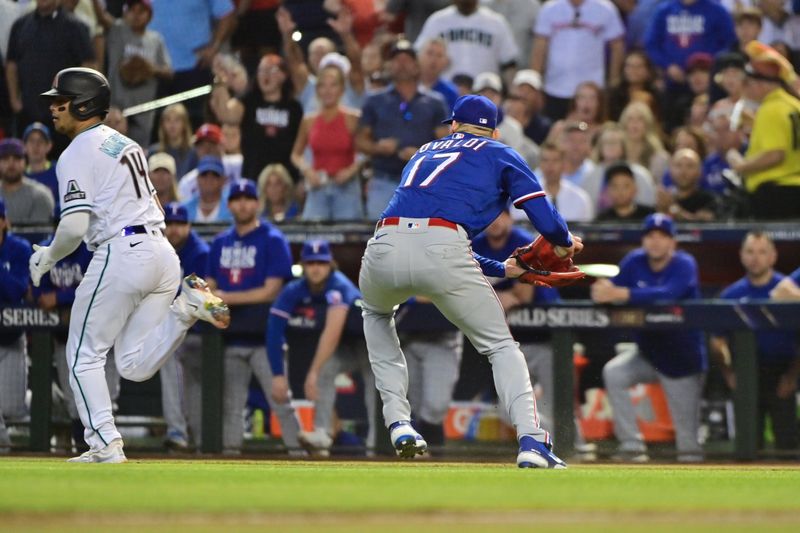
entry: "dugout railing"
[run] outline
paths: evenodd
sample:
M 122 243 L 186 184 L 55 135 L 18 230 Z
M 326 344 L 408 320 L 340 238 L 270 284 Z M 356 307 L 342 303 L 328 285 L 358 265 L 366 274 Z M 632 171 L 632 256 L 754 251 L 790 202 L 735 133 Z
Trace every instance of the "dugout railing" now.
M 708 300 L 681 304 L 641 307 L 619 306 L 598 306 L 590 302 L 572 302 L 568 304 L 543 307 L 522 307 L 509 312 L 508 321 L 513 333 L 546 329 L 551 332 L 554 351 L 554 433 L 558 435 L 559 453 L 569 457 L 574 439 L 574 390 L 573 345 L 580 330 L 602 331 L 673 330 L 697 328 L 710 333 L 731 333 L 734 369 L 738 385 L 733 394 L 735 420 L 734 457 L 740 460 L 751 460 L 757 457 L 758 436 L 756 419 L 758 392 L 757 363 L 754 331 L 761 329 L 800 330 L 800 304 L 755 301 L 741 304 Z M 0 307 L 0 328 L 5 329 L 23 329 L 29 331 L 31 367 L 28 384 L 31 390 L 30 447 L 32 451 L 45 452 L 50 450 L 52 403 L 51 389 L 53 356 L 52 332 L 65 326 L 59 313 L 24 307 Z M 207 328 L 203 332 L 202 362 L 203 374 L 202 412 L 203 420 L 202 451 L 206 453 L 222 452 L 223 336 L 218 330 Z M 432 306 L 419 304 L 398 323 L 398 330 L 412 332 L 431 332 L 448 330 L 453 328 Z M 234 319 L 225 334 L 252 333 L 256 327 L 263 329 L 262 319 L 238 320 Z M 353 307 L 348 319 L 347 334 L 359 335 L 361 331 L 360 309 Z M 303 328 L 303 335 L 321 329 L 322 323 Z M 389 439 L 378 436 L 379 451 L 385 451 Z M 266 319 L 265 307 L 260 315 Z

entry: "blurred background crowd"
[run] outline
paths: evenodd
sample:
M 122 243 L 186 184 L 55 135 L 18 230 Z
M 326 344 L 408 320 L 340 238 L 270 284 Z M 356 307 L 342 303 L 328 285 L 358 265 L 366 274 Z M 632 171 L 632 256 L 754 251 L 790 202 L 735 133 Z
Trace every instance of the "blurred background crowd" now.
M 194 271 L 209 275 L 230 305 L 268 304 L 281 296 L 288 274 L 261 269 L 256 285 L 241 284 L 240 273 L 248 267 L 247 242 L 225 241 L 226 232 L 213 239 L 210 258 L 192 224 L 231 225 L 242 237 L 257 217 L 273 222 L 376 222 L 397 185 L 404 165 L 421 145 L 448 133 L 442 123 L 459 95 L 478 93 L 498 104 L 500 140 L 517 150 L 535 171 L 546 193 L 568 222 L 640 223 L 655 212 L 668 216 L 669 227 L 646 222 L 643 243 L 646 253 L 659 254 L 644 243 L 648 235 L 666 235 L 663 251 L 675 252 L 675 222 L 792 220 L 800 217 L 800 82 L 794 71 L 800 57 L 800 3 L 796 0 L 111 0 L 0 0 L 0 193 L 3 229 L 53 225 L 60 213 L 54 164 L 69 141 L 53 131 L 47 104 L 38 98 L 61 68 L 83 65 L 103 71 L 110 81 L 113 106 L 105 122 L 143 145 L 149 155 L 150 177 L 167 212 L 167 235 Z M 435 385 L 419 385 L 415 409 L 429 444 L 444 443 L 443 422 L 451 396 L 477 397 L 477 391 L 457 385 L 463 341 L 459 334 L 405 336 L 406 356 L 419 359 L 418 376 L 446 376 Z M 263 329 L 228 342 L 225 367 L 241 394 L 254 373 L 250 399 L 237 393 L 227 412 L 235 419 L 245 401 L 267 412 L 289 399 L 274 355 L 267 374 Z M 162 390 L 169 442 L 182 448 L 198 437 L 199 371 L 180 353 Z M 765 402 L 782 399 L 781 447 L 797 449 L 796 390 L 800 365 L 792 334 L 758 348 L 778 356 L 765 362 L 764 386 L 774 392 Z M 751 297 L 793 299 L 800 293 L 789 277 L 778 293 L 770 293 L 784 278 L 773 270 L 778 255 L 770 236 L 756 232 L 742 242 L 742 264 L 753 287 L 770 287 Z M 321 278 L 307 281 L 312 292 L 282 311 L 295 326 L 315 319 L 311 303 L 318 291 L 326 314 L 343 302 L 328 294 L 337 267 L 327 243 L 318 252 L 303 250 L 302 265 L 328 264 Z M 512 208 L 475 241 L 475 249 L 500 259 L 533 237 L 517 225 L 526 215 Z M 306 366 L 316 380 L 332 352 L 339 354 L 336 369 L 359 369 L 369 381 L 361 345 L 339 353 L 339 338 L 327 336 L 311 348 Z M 559 301 L 557 292 L 509 285 L 496 286 L 505 308 Z M 553 354 L 546 336 L 524 343 L 531 372 L 546 392 Z M 705 375 L 708 365 L 705 347 L 687 350 L 694 361 L 682 376 L 656 365 L 658 379 Z M 318 451 L 331 448 L 332 421 L 324 419 L 320 431 L 300 431 L 301 442 Z M 619 278 L 590 289 L 596 303 L 624 302 L 614 290 L 632 281 Z M 711 346 L 729 386 L 734 387 L 729 350 L 722 337 Z M 80 280 L 82 258 L 75 257 L 54 282 L 60 288 Z M 46 309 L 69 306 L 69 296 L 27 296 Z M 226 428 L 225 449 L 241 448 L 240 419 Z M 291 387 L 299 397 L 319 397 L 303 373 Z M 630 378 L 600 368 L 595 372 L 624 391 Z M 641 459 L 644 449 L 629 434 L 627 459 Z M 690 436 L 685 455 L 688 461 L 697 459 L 696 439 Z M 186 353 L 198 355 L 200 336 L 189 336 Z M 4 294 L 2 304 L 19 304 L 26 295 Z M 695 298 L 701 294 L 688 289 L 674 299 Z M 625 345 L 608 351 L 628 358 Z M 200 96 L 187 98 L 185 92 L 200 88 Z M 610 400 L 621 413 L 619 394 Z M 148 103 L 173 96 L 156 107 Z M 287 447 L 297 448 L 290 433 Z
M 192 222 L 229 222 L 224 187 L 230 180 L 248 179 L 257 184 L 264 217 L 277 222 L 293 219 L 315 221 L 377 219 L 398 181 L 401 169 L 418 147 L 447 131 L 440 125 L 458 95 L 477 92 L 491 98 L 501 111 L 500 139 L 522 153 L 568 221 L 636 220 L 653 211 L 668 213 L 678 220 L 782 219 L 797 215 L 800 120 L 792 104 L 798 85 L 793 65 L 800 49 L 800 19 L 797 2 L 774 0 L 739 1 L 695 0 L 558 0 L 426 1 L 338 0 L 184 0 L 172 2 L 120 0 L 0 0 L 0 43 L 5 75 L 0 82 L 0 136 L 20 140 L 24 161 L 19 162 L 19 143 L 3 145 L 1 173 L 6 200 L 38 183 L 54 191 L 53 164 L 67 140 L 52 132 L 47 105 L 38 98 L 61 68 L 85 64 L 104 71 L 110 80 L 113 106 L 107 121 L 149 150 L 152 177 L 163 204 L 176 200 L 189 207 Z M 211 93 L 155 109 L 135 107 L 158 98 L 209 85 Z M 14 210 L 13 223 L 42 222 L 42 212 Z

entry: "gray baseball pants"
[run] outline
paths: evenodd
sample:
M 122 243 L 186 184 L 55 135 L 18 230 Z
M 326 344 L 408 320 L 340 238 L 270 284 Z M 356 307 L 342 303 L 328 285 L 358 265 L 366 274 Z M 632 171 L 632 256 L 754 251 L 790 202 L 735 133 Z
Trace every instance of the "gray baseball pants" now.
M 172 358 L 169 358 L 159 371 L 162 396 L 162 411 L 164 420 L 167 427 L 167 436 L 179 436 L 188 440 L 187 421 L 191 410 L 193 416 L 200 417 L 201 401 L 200 391 L 201 383 L 201 338 L 199 334 L 193 333 L 187 335 L 183 342 L 176 350 Z M 188 368 L 193 365 L 197 367 L 197 373 Z M 198 381 L 194 382 L 195 375 L 200 375 Z M 200 434 L 196 433 L 198 440 Z
M 450 405 L 454 388 L 458 379 L 463 349 L 463 335 L 459 331 L 442 333 L 434 337 L 430 335 L 404 335 L 402 345 L 407 364 L 409 379 L 408 398 L 413 411 L 421 420 L 431 424 L 441 424 L 444 420 Z
M 631 348 L 623 350 L 603 367 L 603 377 L 608 397 L 613 411 L 614 429 L 621 451 L 630 452 L 646 451 L 646 447 L 636 421 L 636 413 L 628 391 L 630 387 L 640 383 L 660 382 L 664 390 L 676 435 L 676 447 L 680 458 L 702 457 L 702 450 L 698 438 L 698 432 L 700 420 L 700 401 L 706 374 L 700 373 L 678 378 L 669 377 L 657 371 L 646 359 L 639 355 L 638 349 Z
M 223 436 L 223 449 L 228 452 L 240 452 L 243 440 L 244 426 L 243 411 L 246 405 L 251 376 L 254 375 L 261 386 L 272 410 L 279 419 L 284 444 L 290 449 L 299 449 L 298 433 L 300 424 L 290 403 L 277 404 L 270 395 L 273 375 L 269 366 L 264 345 L 256 346 L 229 346 L 225 348 L 224 359 Z
M 367 449 L 374 449 L 376 430 L 375 426 L 376 410 L 376 398 L 375 379 L 371 369 L 364 340 L 355 339 L 341 342 L 335 353 L 321 368 L 318 378 L 318 396 L 315 405 L 314 427 L 326 430 L 329 435 L 333 435 L 333 415 L 336 396 L 335 378 L 339 373 L 359 371 L 364 384 L 364 399 L 369 423 L 366 443 Z
M 189 332 L 183 343 L 175 352 L 173 357 L 177 362 L 175 370 L 168 369 L 166 375 L 164 371 L 170 364 L 165 365 L 161 370 L 162 406 L 165 422 L 169 431 L 180 431 L 197 446 L 201 445 L 202 397 L 202 335 Z
M 502 409 L 507 411 L 518 435 L 528 434 L 543 442 L 550 440 L 547 432 L 541 428 L 525 360 L 506 323 L 504 311 L 491 285 L 474 259 L 466 231 L 460 227 L 456 230 L 447 227 L 429 226 L 427 217 L 420 219 L 401 217 L 398 225 L 379 227 L 374 237 L 368 242 L 362 262 L 359 285 L 364 299 L 363 307 L 364 329 L 372 367 L 383 403 L 383 412 L 386 425 L 411 418 L 411 410 L 408 400 L 408 369 L 395 328 L 394 317 L 395 306 L 416 295 L 425 296 L 433 302 L 443 315 L 463 332 L 479 352 L 489 358 Z
M 25 336 L 21 335 L 19 339 L 8 345 L 0 346 L 0 448 L 10 447 L 10 440 L 4 420 L 4 416 L 12 420 L 17 419 L 24 419 L 28 413 L 25 403 L 27 384 L 27 361 Z
M 522 343 L 520 348 L 525 358 L 530 376 L 535 385 L 534 389 L 541 388 L 541 393 L 536 401 L 538 411 L 542 424 L 552 426 L 554 405 L 553 370 L 553 351 L 550 342 L 538 342 L 536 343 Z

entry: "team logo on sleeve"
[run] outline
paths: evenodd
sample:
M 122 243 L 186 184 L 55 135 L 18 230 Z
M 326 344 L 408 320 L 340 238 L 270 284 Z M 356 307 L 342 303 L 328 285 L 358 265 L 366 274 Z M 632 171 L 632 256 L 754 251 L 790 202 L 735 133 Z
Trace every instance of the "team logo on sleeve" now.
M 66 203 L 75 200 L 81 200 L 86 198 L 86 193 L 81 190 L 79 186 L 75 180 L 69 180 L 67 186 L 67 190 L 64 196 L 64 203 Z

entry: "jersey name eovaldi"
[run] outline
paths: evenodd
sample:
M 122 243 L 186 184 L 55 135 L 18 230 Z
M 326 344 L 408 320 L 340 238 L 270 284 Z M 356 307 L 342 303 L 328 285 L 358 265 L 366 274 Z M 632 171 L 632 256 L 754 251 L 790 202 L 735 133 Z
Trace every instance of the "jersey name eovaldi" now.
M 100 244 L 119 234 L 127 226 L 146 225 L 164 228 L 164 217 L 154 198 L 155 190 L 149 178 L 147 160 L 143 150 L 137 143 L 113 129 L 101 124 L 78 134 L 59 159 L 56 167 L 61 201 L 61 217 L 80 211 L 88 211 L 90 215 L 90 227 L 84 239 L 91 251 Z

